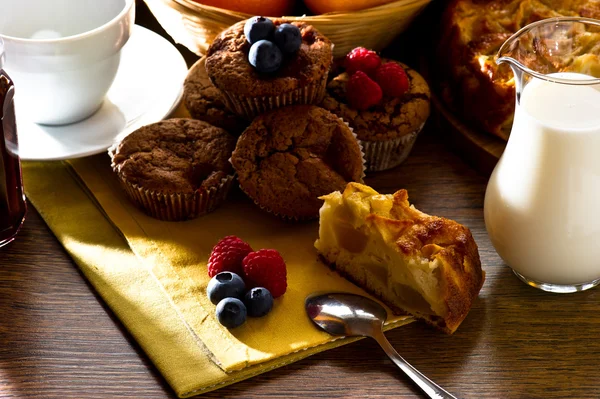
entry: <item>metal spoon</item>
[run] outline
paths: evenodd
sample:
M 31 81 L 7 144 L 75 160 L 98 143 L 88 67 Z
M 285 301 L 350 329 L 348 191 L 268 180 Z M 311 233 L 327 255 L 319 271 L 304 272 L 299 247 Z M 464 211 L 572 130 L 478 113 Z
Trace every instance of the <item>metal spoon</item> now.
M 417 370 L 407 362 L 398 354 L 385 337 L 382 328 L 387 316 L 386 310 L 378 303 L 368 298 L 359 295 L 339 293 L 312 295 L 306 298 L 305 305 L 306 312 L 313 322 L 322 329 L 332 335 L 341 336 L 363 336 L 370 337 L 376 340 L 391 360 L 431 399 L 457 399 Z

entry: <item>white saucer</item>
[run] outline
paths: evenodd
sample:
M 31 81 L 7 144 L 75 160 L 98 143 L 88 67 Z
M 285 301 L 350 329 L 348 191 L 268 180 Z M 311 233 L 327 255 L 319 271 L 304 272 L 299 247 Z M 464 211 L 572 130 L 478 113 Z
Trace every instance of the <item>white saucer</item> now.
M 142 126 L 162 120 L 176 107 L 181 99 L 183 88 L 183 83 L 188 71 L 185 61 L 179 51 L 161 36 L 143 27 L 136 25 L 128 42 L 122 50 L 122 58 L 116 78 L 108 93 L 103 105 L 95 114 L 80 122 L 62 126 L 50 126 L 38 125 L 28 120 L 26 112 L 26 105 L 20 106 L 18 95 L 18 85 L 16 89 L 17 96 L 15 102 L 19 140 L 19 153 L 22 160 L 62 160 L 87 156 L 103 152 L 116 141 Z

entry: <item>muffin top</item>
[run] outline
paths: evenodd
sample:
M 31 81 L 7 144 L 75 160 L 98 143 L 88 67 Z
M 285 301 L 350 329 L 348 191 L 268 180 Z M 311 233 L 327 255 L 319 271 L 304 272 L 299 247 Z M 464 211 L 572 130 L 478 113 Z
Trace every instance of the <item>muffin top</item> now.
M 192 193 L 198 190 L 206 190 L 212 187 L 218 187 L 226 176 L 234 173 L 228 160 L 235 145 L 235 139 L 224 130 L 202 121 L 189 119 L 169 119 L 140 128 L 129 135 L 110 150 L 113 168 L 124 181 L 140 186 L 144 189 L 166 193 Z
M 222 94 L 212 83 L 207 75 L 205 58 L 201 58 L 197 63 L 193 65 L 188 74 L 184 83 L 184 90 L 183 97 L 186 107 L 193 118 L 203 120 L 215 126 L 225 129 L 230 133 L 237 136 L 247 127 L 248 122 L 234 114 L 228 109 L 223 101 Z
M 413 69 L 400 62 L 384 59 L 383 62 L 395 62 L 404 68 L 409 79 L 410 85 L 409 90 L 403 95 L 399 97 L 384 97 L 383 101 L 378 105 L 363 111 L 351 108 L 348 104 L 346 98 L 346 84 L 350 77 L 346 72 L 342 73 L 334 77 L 327 87 L 327 93 L 321 105 L 345 120 L 352 126 L 359 139 L 369 141 L 383 141 L 397 138 L 413 132 L 420 129 L 429 116 L 430 110 L 430 91 L 428 85 L 421 75 Z
M 319 107 L 308 105 L 295 105 L 274 110 L 258 116 L 240 137 L 231 159 L 234 168 L 237 172 L 241 188 L 260 206 L 284 218 L 301 219 L 317 218 L 322 202 L 319 197 L 334 191 L 343 189 L 348 182 L 361 182 L 364 169 L 361 147 L 350 129 L 335 115 Z
M 332 44 L 328 39 L 313 27 L 303 22 L 293 22 L 282 19 L 272 19 L 275 26 L 285 23 L 291 23 L 299 28 L 302 36 L 302 43 L 300 49 L 292 55 L 286 55 L 279 70 L 271 74 L 260 73 L 248 62 L 248 54 L 251 46 L 244 34 L 244 26 L 246 21 L 239 22 L 219 34 L 208 49 L 206 63 L 206 68 L 209 76 L 213 83 L 220 89 L 234 92 L 240 95 L 249 97 L 274 96 L 303 87 L 310 83 L 320 80 L 328 73 L 332 60 Z

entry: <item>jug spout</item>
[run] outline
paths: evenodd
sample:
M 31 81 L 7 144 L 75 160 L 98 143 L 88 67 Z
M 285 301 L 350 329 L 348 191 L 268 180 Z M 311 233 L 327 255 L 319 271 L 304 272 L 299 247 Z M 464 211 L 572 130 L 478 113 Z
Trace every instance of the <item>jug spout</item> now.
M 496 62 L 498 65 L 507 63 L 510 66 L 516 65 L 517 61 L 515 58 L 516 54 L 515 53 L 518 49 L 518 45 L 519 39 L 523 34 L 523 30 L 528 27 L 525 27 L 514 34 L 507 39 L 501 46 L 496 55 Z
M 498 65 L 506 64 L 511 68 L 515 76 L 519 76 L 527 69 L 525 65 L 521 64 L 518 59 L 518 54 L 514 54 L 519 50 L 514 48 L 517 47 L 517 39 L 514 34 L 513 36 L 505 41 L 498 52 L 495 60 Z
M 590 46 L 591 43 L 600 41 L 600 20 L 577 17 L 558 17 L 537 21 L 522 28 L 505 41 L 496 55 L 496 64 L 508 64 L 514 73 L 517 84 L 521 79 L 537 78 L 557 83 L 582 85 L 599 83 L 600 73 L 600 49 L 596 46 Z M 570 72 L 587 75 L 587 78 L 574 81 L 559 77 L 564 72 Z
M 521 60 L 525 59 L 524 55 L 521 50 L 520 41 L 525 33 L 524 28 L 510 37 L 503 43 L 498 52 L 495 60 L 498 65 L 502 65 L 509 66 L 513 74 L 513 80 L 517 97 L 517 104 L 519 103 L 519 99 L 525 83 L 524 78 L 528 78 L 528 67 L 521 62 Z
M 554 19 L 540 21 L 527 25 L 508 38 L 501 46 L 496 56 L 496 63 L 499 65 L 505 64 L 510 67 L 514 75 L 517 90 L 524 75 L 536 76 L 536 72 L 543 74 L 557 72 L 553 70 L 549 70 L 549 66 L 540 59 L 540 45 L 542 40 L 544 40 L 544 33 L 540 31 L 540 27 L 549 23 L 552 24 L 559 20 L 559 18 L 552 18 Z M 546 64 L 543 68 L 541 64 Z

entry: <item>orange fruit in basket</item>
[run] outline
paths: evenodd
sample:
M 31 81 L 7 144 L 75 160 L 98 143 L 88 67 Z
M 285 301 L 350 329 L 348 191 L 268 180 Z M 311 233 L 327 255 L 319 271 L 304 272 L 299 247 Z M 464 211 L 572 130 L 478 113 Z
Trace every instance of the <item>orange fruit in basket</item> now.
M 397 0 L 354 0 L 350 1 L 346 0 L 304 0 L 304 2 L 311 11 L 316 14 L 322 14 L 332 12 L 347 12 L 361 10 L 378 6 L 396 1 Z
M 249 14 L 254 15 L 277 17 L 291 15 L 295 6 L 296 0 L 193 0 L 201 4 Z

